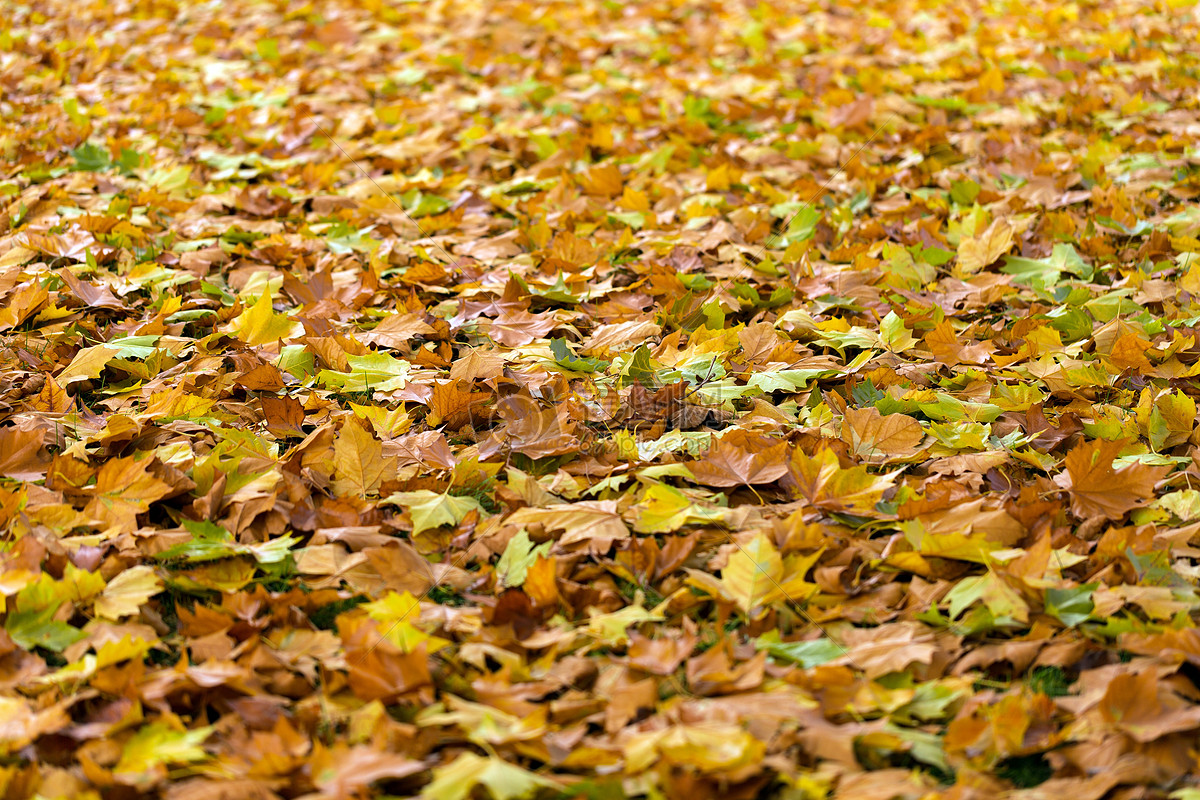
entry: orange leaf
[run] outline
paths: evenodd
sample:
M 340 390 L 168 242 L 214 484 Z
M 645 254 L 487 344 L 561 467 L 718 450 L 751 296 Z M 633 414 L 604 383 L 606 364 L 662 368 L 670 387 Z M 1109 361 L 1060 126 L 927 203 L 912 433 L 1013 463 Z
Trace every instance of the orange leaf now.
M 1086 518 L 1102 515 L 1111 520 L 1122 519 L 1129 511 L 1144 505 L 1154 496 L 1154 483 L 1167 473 L 1167 468 L 1136 464 L 1114 469 L 1112 463 L 1121 450 L 1124 443 L 1098 440 L 1088 443 L 1082 443 L 1071 450 L 1065 458 L 1065 473 L 1059 475 L 1056 481 L 1069 491 L 1072 511 L 1077 517 Z

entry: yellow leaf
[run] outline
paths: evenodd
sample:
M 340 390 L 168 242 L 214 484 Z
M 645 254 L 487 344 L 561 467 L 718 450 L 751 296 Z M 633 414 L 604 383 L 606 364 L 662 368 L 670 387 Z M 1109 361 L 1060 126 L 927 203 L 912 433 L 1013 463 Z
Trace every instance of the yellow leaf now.
M 98 345 L 79 351 L 65 369 L 56 376 L 57 383 L 64 388 L 76 382 L 98 377 L 108 363 L 116 357 L 117 349 L 102 345 Z
M 765 603 L 768 598 L 776 593 L 783 574 L 783 563 L 779 552 L 764 534 L 759 533 L 746 545 L 740 545 L 731 555 L 721 574 L 721 583 L 731 598 L 748 614 Z
M 243 311 L 231 324 L 232 331 L 243 341 L 252 346 L 267 344 L 298 336 L 303 332 L 303 326 L 283 314 L 278 314 L 273 311 L 270 293 L 263 291 L 255 305 Z
M 386 465 L 382 455 L 382 444 L 356 422 L 348 422 L 341 429 L 334 445 L 334 464 L 336 471 L 333 487 L 336 494 L 343 496 L 365 496 L 376 492 L 384 475 Z
M 604 542 L 605 549 L 613 540 L 629 538 L 630 534 L 622 518 L 616 501 L 579 501 L 574 503 L 556 504 L 543 508 L 522 508 L 508 517 L 507 524 L 517 526 L 542 525 L 546 531 L 563 530 L 565 534 L 557 540 L 561 546 L 585 541 Z
M 1013 229 L 1006 220 L 995 220 L 979 237 L 964 237 L 960 242 L 958 249 L 958 258 L 956 273 L 961 276 L 975 273 L 994 262 L 1009 250 L 1013 242 Z
M 152 567 L 139 565 L 128 568 L 120 573 L 109 582 L 95 603 L 95 612 L 98 616 L 113 620 L 138 613 L 139 607 L 160 591 L 162 584 Z
M 529 797 L 542 788 L 552 789 L 559 793 L 563 789 L 558 783 L 493 756 L 487 758 L 465 751 L 449 765 L 435 769 L 433 781 L 423 788 L 421 796 L 429 800 L 464 800 L 473 795 L 476 786 L 485 786 L 494 800 L 512 800 Z
M 426 652 L 432 653 L 449 645 L 449 641 L 429 634 L 419 629 L 416 625 L 420 618 L 420 609 L 419 602 L 408 590 L 401 593 L 390 591 L 384 598 L 364 606 L 370 617 L 379 623 L 384 636 L 406 654 L 414 652 L 421 644 L 425 644 Z
M 665 730 L 655 730 L 637 733 L 629 737 L 623 745 L 627 773 L 636 773 L 649 769 L 662 762 L 692 767 L 702 772 L 711 772 L 737 769 L 761 762 L 766 746 L 738 725 L 714 721 L 705 721 L 687 725 L 677 725 Z
M 160 722 L 156 722 L 141 729 L 125 743 L 119 762 L 113 769 L 113 776 L 123 783 L 135 784 L 154 779 L 158 770 L 167 764 L 189 763 L 208 759 L 208 753 L 200 746 L 213 731 L 213 727 L 205 727 L 194 730 L 175 730 L 170 725 Z
M 826 510 L 839 511 L 869 515 L 875 513 L 875 505 L 893 484 L 892 478 L 899 473 L 871 474 L 863 466 L 841 469 L 837 455 L 827 447 L 821 447 L 811 458 L 798 449 L 794 451 L 789 467 L 799 493 L 815 506 Z
M 388 497 L 387 501 L 407 508 L 413 525 L 413 536 L 417 536 L 426 531 L 446 525 L 458 525 L 471 511 L 484 512 L 480 502 L 472 497 L 463 497 L 437 493 L 427 490 L 396 493 Z

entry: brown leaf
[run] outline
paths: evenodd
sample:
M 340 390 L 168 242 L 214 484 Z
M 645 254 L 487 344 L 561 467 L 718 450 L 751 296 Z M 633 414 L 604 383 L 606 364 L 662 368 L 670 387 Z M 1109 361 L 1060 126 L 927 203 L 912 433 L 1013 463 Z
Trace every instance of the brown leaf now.
M 371 331 L 357 336 L 361 341 L 378 346 L 401 350 L 410 340 L 420 336 L 427 336 L 434 333 L 434 328 L 426 322 L 420 315 L 413 313 L 390 315 Z
M 22 429 L 6 427 L 0 429 L 0 475 L 20 480 L 36 480 L 45 476 L 50 460 L 42 455 L 44 432 L 40 429 Z
M 114 295 L 108 286 L 98 286 L 82 280 L 69 269 L 64 268 L 57 271 L 57 273 L 67 285 L 71 293 L 89 307 L 95 308 L 120 309 L 124 307 L 122 302 Z
M 532 342 L 544 336 L 560 324 L 551 314 L 532 314 L 526 311 L 513 311 L 501 315 L 494 320 L 488 330 L 488 334 L 494 342 L 510 347 L 518 347 Z
M 290 396 L 278 397 L 265 394 L 260 400 L 267 430 L 274 435 L 281 437 L 304 436 L 302 425 L 305 419 L 305 412 L 301 403 Z
M 506 420 L 505 424 L 491 433 L 487 440 L 479 445 L 480 458 L 488 459 L 505 450 L 519 453 L 534 459 L 563 455 L 579 451 L 579 441 L 576 433 L 577 423 L 571 418 L 569 408 L 564 404 L 546 408 L 541 407 L 536 401 L 524 394 L 517 394 L 504 399 L 499 405 L 500 416 Z
M 424 644 L 417 645 L 411 652 L 405 653 L 385 638 L 375 623 L 367 618 L 345 623 L 346 630 L 338 629 L 345 647 L 345 656 L 348 667 L 348 683 L 355 696 L 364 701 L 378 700 L 391 704 L 405 698 L 425 698 L 426 703 L 432 699 L 432 678 L 428 666 L 428 658 Z
M 949 321 L 943 320 L 934 327 L 925 337 L 925 342 L 938 362 L 951 366 L 962 364 L 983 364 L 989 359 L 995 348 L 988 342 L 965 343 L 961 342 Z
M 879 463 L 884 463 L 891 457 L 904 457 L 914 455 L 926 434 L 917 421 L 903 414 L 882 415 L 873 407 L 846 409 L 842 429 L 842 437 L 850 446 L 852 454 Z
M 314 753 L 312 763 L 317 785 L 321 791 L 320 796 L 334 800 L 354 796 L 376 782 L 385 779 L 400 779 L 423 771 L 427 768 L 423 762 L 394 753 L 385 752 L 366 745 L 348 747 L 338 746 L 329 751 Z
M 1072 513 L 1082 519 L 1100 515 L 1112 520 L 1121 519 L 1130 511 L 1146 504 L 1154 495 L 1154 484 L 1167 473 L 1167 468 L 1134 463 L 1114 470 L 1112 463 L 1122 449 L 1122 443 L 1105 440 L 1097 440 L 1079 444 L 1068 453 L 1064 462 L 1065 472 L 1056 477 L 1056 482 L 1070 493 Z
M 1105 721 L 1125 732 L 1139 742 L 1152 742 L 1170 733 L 1194 730 L 1200 726 L 1200 708 L 1183 702 L 1164 686 L 1155 669 L 1144 669 L 1135 673 L 1122 673 L 1112 679 L 1099 705 L 1100 714 Z
M 891 475 L 875 475 L 868 472 L 863 467 L 841 468 L 837 455 L 828 446 L 822 446 L 810 457 L 797 448 L 787 466 L 790 480 L 794 483 L 797 492 L 815 506 L 829 510 L 865 514 L 875 514 L 875 506 L 892 485 Z
M 686 634 L 656 638 L 650 638 L 634 632 L 630 634 L 630 643 L 627 649 L 627 655 L 631 664 L 651 674 L 664 675 L 672 674 L 691 653 L 698 640 L 695 636 Z
M 787 474 L 788 443 L 738 429 L 734 429 L 718 440 L 700 460 L 691 462 L 686 466 L 698 482 L 709 486 L 728 487 L 771 483 Z

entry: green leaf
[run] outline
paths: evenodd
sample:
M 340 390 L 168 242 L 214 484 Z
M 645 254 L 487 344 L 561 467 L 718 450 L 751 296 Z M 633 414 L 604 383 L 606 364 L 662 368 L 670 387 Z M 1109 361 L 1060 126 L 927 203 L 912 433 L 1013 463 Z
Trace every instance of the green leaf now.
M 26 650 L 31 650 L 36 647 L 42 647 L 59 653 L 81 639 L 85 638 L 86 634 L 65 622 L 53 620 L 53 616 L 59 606 L 54 606 L 32 611 L 22 611 L 10 612 L 5 623 L 5 628 L 14 642 Z
M 236 541 L 231 533 L 220 526 L 209 521 L 198 521 L 184 520 L 183 525 L 192 535 L 192 539 L 162 551 L 153 557 L 162 560 L 181 558 L 190 563 L 212 561 L 235 556 L 250 555 L 262 564 L 277 563 L 286 559 L 292 547 L 301 540 L 290 534 L 254 544 L 243 544 Z
M 984 574 L 961 579 L 957 584 L 945 597 L 943 601 L 949 604 L 950 619 L 956 619 L 966 608 L 980 601 L 999 625 L 1028 621 L 1028 607 L 1019 593 L 994 572 L 990 571 Z
M 981 187 L 973 181 L 968 179 L 966 180 L 953 181 L 951 185 L 950 196 L 953 201 L 961 205 L 968 206 L 972 204 L 978 196 Z
M 1001 271 L 1014 276 L 1014 283 L 1026 285 L 1036 289 L 1047 289 L 1057 284 L 1063 272 L 1068 272 L 1084 280 L 1091 280 L 1094 274 L 1094 268 L 1085 262 L 1071 244 L 1058 244 L 1053 247 L 1051 256 L 1047 259 L 1038 260 L 1012 256 L 1006 256 Z
M 216 560 L 222 558 L 239 555 L 238 546 L 231 533 L 219 525 L 210 521 L 200 521 L 184 520 L 183 525 L 192 535 L 192 540 L 177 544 L 158 553 L 155 557 L 160 560 L 168 560 L 179 558 L 192 563 Z
M 1088 583 L 1075 588 L 1067 589 L 1050 588 L 1046 589 L 1045 608 L 1046 612 L 1057 618 L 1065 625 L 1069 627 L 1074 627 L 1090 619 L 1094 608 L 1092 597 L 1093 592 L 1099 587 L 1099 583 Z
M 778 631 L 771 631 L 754 640 L 755 646 L 760 650 L 764 650 L 773 657 L 798 664 L 804 670 L 835 660 L 845 654 L 845 649 L 829 638 L 792 642 L 780 642 Z
M 321 370 L 317 377 L 319 383 L 333 391 L 343 394 L 351 394 L 378 391 L 394 391 L 405 387 L 411 365 L 409 361 L 397 359 L 386 353 L 372 353 L 361 356 L 347 356 L 347 361 L 351 369 L 350 373 L 335 372 L 330 370 Z
M 578 372 L 589 373 L 603 372 L 609 366 L 611 362 L 592 357 L 586 358 L 580 358 L 570 351 L 564 338 L 555 338 L 550 340 L 550 347 L 555 363 L 566 369 Z
M 134 175 L 136 169 L 140 168 L 146 160 L 143 155 L 129 148 L 123 148 L 115 163 L 119 171 L 123 176 L 130 177 Z
M 890 311 L 880 322 L 880 338 L 883 345 L 890 351 L 896 353 L 905 352 L 917 344 L 918 340 L 910 334 L 903 321 L 894 311 Z
M 837 376 L 838 370 L 832 369 L 792 369 L 754 373 L 746 382 L 748 386 L 758 389 L 764 393 L 769 393 L 777 391 L 798 392 L 806 390 L 809 382 L 815 379 Z
M 73 169 L 77 171 L 94 172 L 104 172 L 111 168 L 112 164 L 108 151 L 91 143 L 85 143 L 70 152 L 76 163 Z
M 787 244 L 812 238 L 819 223 L 824 216 L 823 212 L 806 203 L 794 202 L 776 204 L 770 208 L 771 215 L 779 219 L 789 220 L 787 229 L 780 239 Z
M 258 54 L 264 60 L 273 63 L 277 63 L 280 59 L 277 40 L 273 38 L 265 38 L 257 40 L 256 49 Z
M 934 681 L 927 681 L 916 686 L 913 698 L 893 713 L 892 720 L 905 725 L 914 725 L 919 723 L 946 719 L 952 712 L 952 707 L 960 700 L 966 697 L 969 693 L 965 688 L 945 685 Z
M 524 582 L 529 568 L 541 557 L 547 556 L 553 545 L 551 540 L 535 546 L 524 527 L 509 541 L 495 568 L 497 577 L 507 587 L 520 587 Z
M 415 218 L 440 214 L 450 208 L 451 204 L 447 199 L 436 195 L 423 193 L 418 190 L 413 190 L 401 196 L 402 203 L 411 216 Z
M 636 382 L 648 387 L 654 387 L 656 373 L 651 364 L 651 355 L 648 347 L 642 344 L 633 354 L 621 369 L 621 386 L 629 386 Z

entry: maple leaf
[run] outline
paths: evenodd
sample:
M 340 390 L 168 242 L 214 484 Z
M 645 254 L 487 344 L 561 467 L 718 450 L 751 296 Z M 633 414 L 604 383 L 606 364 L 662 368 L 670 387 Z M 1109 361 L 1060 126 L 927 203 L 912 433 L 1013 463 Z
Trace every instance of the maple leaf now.
M 997 219 L 977 237 L 964 237 L 959 244 L 958 251 L 957 269 L 960 274 L 967 275 L 977 272 L 996 261 L 1012 247 L 1014 230 L 1006 220 Z
M 735 429 L 718 440 L 702 459 L 688 464 L 688 469 L 697 482 L 710 486 L 725 487 L 771 483 L 787 474 L 787 443 L 738 429 Z
M 624 645 L 628 640 L 628 628 L 643 623 L 661 621 L 664 617 L 659 613 L 642 608 L 639 600 L 633 604 L 609 613 L 593 613 L 588 622 L 584 632 L 605 646 L 614 647 Z
M 426 490 L 419 490 L 411 492 L 399 492 L 391 495 L 383 501 L 405 507 L 408 511 L 413 527 L 412 532 L 415 537 L 427 531 L 446 525 L 456 525 L 473 512 L 481 514 L 486 513 L 477 499 L 467 496 L 454 496 L 447 493 L 439 493 Z
M 629 538 L 630 533 L 622 518 L 616 501 L 580 501 L 575 503 L 555 504 L 542 508 L 526 508 L 518 510 L 507 518 L 507 524 L 528 527 L 536 524 L 548 531 L 560 530 L 564 532 L 557 540 L 560 545 L 568 545 L 583 542 L 606 549 L 613 540 Z
M 540 557 L 548 555 L 553 543 L 548 541 L 538 545 L 534 544 L 523 527 L 508 543 L 495 568 L 498 577 L 507 586 L 514 587 L 521 586 L 525 581 L 529 569 Z
M 638 515 L 633 528 L 640 533 L 665 533 L 672 532 L 686 525 L 719 522 L 727 516 L 726 510 L 718 508 L 707 508 L 692 501 L 681 491 L 660 483 L 655 483 L 648 488 L 638 506 Z
M 494 431 L 480 446 L 480 456 L 485 459 L 493 457 L 505 449 L 536 459 L 568 454 L 578 451 L 579 442 L 576 432 L 576 423 L 572 420 L 566 407 L 543 408 L 530 398 L 520 395 L 507 398 L 501 404 L 501 415 L 506 421 L 504 426 Z
M 544 336 L 560 324 L 552 315 L 532 314 L 526 311 L 516 311 L 504 314 L 493 321 L 488 331 L 489 335 L 494 342 L 510 347 L 517 347 L 528 344 Z
M 811 457 L 796 449 L 787 465 L 787 472 L 795 484 L 797 492 L 815 506 L 822 509 L 870 515 L 876 513 L 875 506 L 892 485 L 892 477 L 896 474 L 872 475 L 863 467 L 841 468 L 836 455 L 830 448 L 820 447 Z
M 379 391 L 388 392 L 405 388 L 408 381 L 408 374 L 412 367 L 410 362 L 397 359 L 386 353 L 371 353 L 363 355 L 348 355 L 344 357 L 351 371 L 321 370 L 317 375 L 318 382 L 332 390 L 345 394 Z
M 298 401 L 290 397 L 281 397 L 263 396 L 261 400 L 263 413 L 267 429 L 271 433 L 276 436 L 303 436 L 302 426 L 305 419 L 304 407 Z
M 1081 519 L 1101 515 L 1110 520 L 1121 519 L 1130 511 L 1146 504 L 1154 494 L 1154 484 L 1167 472 L 1166 468 L 1149 466 L 1144 464 L 1130 464 L 1114 470 L 1113 461 L 1120 453 L 1123 446 L 1121 442 L 1098 440 L 1079 444 L 1068 453 L 1064 462 L 1065 472 L 1056 477 L 1056 482 L 1069 492 L 1072 512 Z
M 42 1 L 5 7 L 0 192 L 0 746 L 8 795 L 335 799 L 386 794 L 435 798 L 856 796 L 931 795 L 948 775 L 986 795 L 1159 796 L 1168 778 L 1192 774 L 1199 717 L 1188 682 L 1200 658 L 1194 554 L 1200 539 L 1195 378 L 1200 377 L 1200 211 L 1194 206 L 1198 19 L 1185 0 L 1123 6 L 1034 3 L 1024 15 L 935 3 L 794 7 L 766 3 L 743 15 L 704 0 L 667 12 L 653 4 L 496 2 L 459 29 L 445 25 L 453 6 L 323 0 L 319 13 L 234 0 L 148 24 L 142 5 Z
M 944 599 L 949 605 L 950 618 L 955 619 L 968 607 L 976 602 L 982 602 L 995 620 L 1013 620 L 1020 622 L 1028 622 L 1028 606 L 1018 592 L 996 573 L 990 570 L 982 576 L 974 576 L 960 580 L 953 589 Z
M 230 331 L 234 333 L 243 341 L 253 346 L 273 343 L 298 336 L 303 333 L 303 326 L 285 315 L 274 313 L 270 294 L 264 291 L 259 297 L 255 304 L 247 308 L 230 323 Z
M 105 345 L 97 345 L 80 350 L 68 365 L 55 376 L 57 382 L 65 388 L 75 383 L 98 377 L 107 365 L 117 357 L 118 348 Z
M 384 752 L 367 745 L 360 745 L 349 747 L 340 744 L 328 750 L 318 745 L 311 759 L 315 783 L 321 791 L 320 796 L 332 799 L 353 796 L 375 782 L 386 779 L 400 779 L 424 771 L 425 765 L 420 761 L 393 753 Z
M 29 429 L 7 428 L 0 428 L 0 475 L 20 480 L 37 480 L 44 476 L 50 459 L 42 457 L 42 446 L 46 433 L 40 428 Z
M 88 491 L 92 498 L 85 510 L 85 514 L 126 531 L 137 529 L 136 515 L 148 510 L 151 503 L 171 493 L 171 487 L 149 471 L 152 459 L 141 459 L 131 456 L 123 459 L 113 459 L 105 462 L 96 474 L 96 482 Z
M 120 573 L 108 582 L 94 606 L 97 615 L 114 620 L 138 613 L 139 607 L 160 591 L 163 585 L 153 569 L 144 565 L 137 565 Z
M 407 695 L 426 696 L 432 683 L 425 646 L 418 642 L 412 651 L 406 653 L 382 635 L 381 631 L 373 621 L 365 619 L 359 622 L 349 621 L 338 629 L 344 644 L 348 668 L 347 678 L 354 695 L 365 701 L 378 700 L 392 703 Z
M 123 745 L 120 758 L 113 770 L 113 777 L 123 783 L 138 785 L 145 785 L 166 777 L 165 766 L 169 764 L 185 764 L 204 760 L 210 757 L 201 746 L 213 733 L 213 727 L 203 727 L 191 730 L 179 729 L 165 722 L 157 722 L 142 727 Z
M 690 570 L 691 582 L 698 587 L 732 600 L 747 614 L 756 615 L 761 607 L 777 602 L 802 603 L 817 592 L 817 586 L 806 582 L 804 577 L 824 552 L 819 551 L 807 557 L 783 559 L 776 548 L 763 533 L 758 533 L 744 545 L 737 543 L 721 573 L 719 581 L 702 572 Z
M 383 478 L 389 470 L 389 463 L 392 459 L 383 459 L 382 444 L 360 425 L 354 422 L 346 422 L 335 441 L 333 462 L 335 469 L 334 490 L 337 494 L 363 496 L 376 493 Z
M 994 347 L 988 343 L 964 344 L 960 341 L 951 324 L 943 319 L 933 330 L 926 334 L 925 342 L 938 361 L 952 366 L 959 364 L 982 364 L 988 359 Z
M 495 800 L 518 800 L 531 797 L 541 789 L 550 789 L 561 791 L 562 787 L 558 782 L 506 762 L 494 756 L 485 757 L 470 753 L 463 753 L 447 766 L 435 770 L 433 781 L 423 790 L 421 797 L 427 800 L 466 800 L 477 786 L 484 786 Z
M 425 419 L 426 425 L 435 426 L 445 424 L 452 429 L 458 429 L 470 422 L 474 408 L 489 399 L 488 394 L 471 391 L 470 385 L 464 381 L 452 381 L 447 383 L 439 383 L 434 386 L 427 404 L 431 412 Z
M 645 770 L 662 761 L 692 767 L 702 772 L 717 772 L 736 769 L 752 763 L 761 758 L 765 749 L 763 743 L 738 726 L 715 721 L 706 721 L 688 725 L 676 725 L 666 729 L 635 734 L 627 740 L 623 749 L 628 769 L 633 773 Z
M 415 624 L 420 618 L 420 610 L 419 601 L 410 593 L 406 591 L 402 593 L 390 592 L 382 599 L 364 606 L 369 616 L 379 624 L 384 636 L 404 653 L 414 652 L 419 645 L 423 645 L 426 652 L 433 653 L 450 644 L 449 641 L 432 636 L 419 629 Z
M 915 454 L 926 433 L 915 419 L 901 414 L 882 415 L 872 407 L 860 409 L 846 408 L 842 430 L 842 437 L 850 445 L 851 453 L 869 460 L 882 463 L 894 457 L 907 457 Z
M 1171 733 L 1196 730 L 1200 725 L 1200 709 L 1184 703 L 1161 683 L 1153 669 L 1116 675 L 1109 684 L 1098 706 L 1101 717 L 1106 722 L 1131 736 L 1135 741 L 1146 743 L 1155 741 Z

